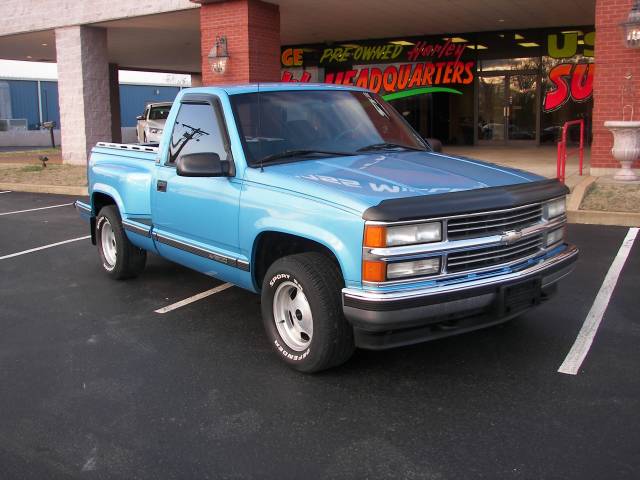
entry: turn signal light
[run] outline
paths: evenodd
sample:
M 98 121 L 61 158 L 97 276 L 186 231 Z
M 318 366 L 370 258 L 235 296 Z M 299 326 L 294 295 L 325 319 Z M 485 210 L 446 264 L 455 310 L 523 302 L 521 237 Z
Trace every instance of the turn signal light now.
M 386 227 L 378 225 L 366 225 L 364 235 L 364 247 L 386 247 Z
M 386 279 L 386 264 L 383 262 L 377 261 L 363 260 L 363 269 L 362 273 L 363 281 L 374 282 L 384 282 Z

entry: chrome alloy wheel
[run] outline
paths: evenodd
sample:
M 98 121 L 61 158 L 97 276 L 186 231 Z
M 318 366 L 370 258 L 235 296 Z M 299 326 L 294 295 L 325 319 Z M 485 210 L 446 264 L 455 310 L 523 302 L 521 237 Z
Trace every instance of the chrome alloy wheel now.
M 286 281 L 279 285 L 274 295 L 273 302 L 273 314 L 279 335 L 289 348 L 295 351 L 303 351 L 309 347 L 313 334 L 313 320 L 310 305 L 302 289 L 296 284 L 290 281 Z
M 103 218 L 101 230 L 101 244 L 103 256 L 108 268 L 112 270 L 115 266 L 117 259 L 117 249 L 115 235 L 112 225 L 107 218 Z

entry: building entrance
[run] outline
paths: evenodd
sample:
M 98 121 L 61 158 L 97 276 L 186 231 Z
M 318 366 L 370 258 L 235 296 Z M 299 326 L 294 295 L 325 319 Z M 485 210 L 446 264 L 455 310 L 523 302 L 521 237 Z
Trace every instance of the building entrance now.
M 537 143 L 539 136 L 539 76 L 538 72 L 522 71 L 510 71 L 485 73 L 479 76 L 477 94 L 478 115 L 476 139 L 479 144 L 514 144 Z

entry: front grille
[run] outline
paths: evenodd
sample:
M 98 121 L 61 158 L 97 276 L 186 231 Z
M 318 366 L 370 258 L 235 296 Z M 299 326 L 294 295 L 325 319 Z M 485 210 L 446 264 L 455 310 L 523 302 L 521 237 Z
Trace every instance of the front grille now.
M 541 251 L 542 245 L 542 235 L 537 235 L 519 241 L 510 245 L 503 245 L 481 248 L 460 252 L 450 253 L 447 258 L 447 273 L 456 273 L 477 270 L 509 263 L 532 256 Z
M 499 212 L 484 212 L 477 214 L 472 214 L 461 217 L 452 218 L 448 221 L 447 232 L 449 240 L 477 237 L 499 234 L 512 230 L 519 230 L 538 223 L 542 220 L 542 204 L 535 204 Z

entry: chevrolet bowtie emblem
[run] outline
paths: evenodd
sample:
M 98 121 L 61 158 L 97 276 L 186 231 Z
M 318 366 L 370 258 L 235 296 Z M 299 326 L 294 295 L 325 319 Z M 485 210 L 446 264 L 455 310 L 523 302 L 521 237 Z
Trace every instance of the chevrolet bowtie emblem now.
M 511 230 L 513 231 L 510 231 L 504 232 L 501 239 L 502 243 L 509 245 L 514 243 L 521 239 L 522 235 L 522 231 Z

